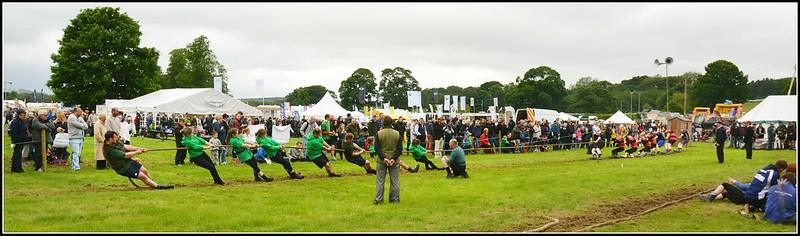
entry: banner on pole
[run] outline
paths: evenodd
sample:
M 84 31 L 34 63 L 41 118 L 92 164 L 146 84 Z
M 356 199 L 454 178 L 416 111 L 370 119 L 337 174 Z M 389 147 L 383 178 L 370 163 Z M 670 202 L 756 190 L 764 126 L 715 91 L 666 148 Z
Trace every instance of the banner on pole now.
M 460 99 L 460 110 L 464 111 L 465 109 L 466 111 L 466 96 L 461 96 Z
M 495 108 L 499 106 L 498 102 L 498 98 L 496 97 L 494 97 L 493 100 L 494 106 Z
M 220 77 L 214 77 L 214 90 L 219 91 L 217 92 L 222 92 L 222 78 Z
M 447 95 L 444 95 L 444 103 L 443 105 L 444 111 L 450 111 L 450 108 L 451 104 L 450 99 L 451 97 Z
M 452 96 L 451 102 L 452 100 L 451 108 L 452 106 L 451 111 L 453 112 L 458 111 L 458 96 L 456 95 L 452 95 Z
M 470 106 L 473 107 L 475 106 L 474 99 L 474 97 L 471 97 L 470 100 Z
M 421 104 L 422 104 L 421 99 L 421 91 L 407 91 L 408 99 L 408 107 L 422 107 Z

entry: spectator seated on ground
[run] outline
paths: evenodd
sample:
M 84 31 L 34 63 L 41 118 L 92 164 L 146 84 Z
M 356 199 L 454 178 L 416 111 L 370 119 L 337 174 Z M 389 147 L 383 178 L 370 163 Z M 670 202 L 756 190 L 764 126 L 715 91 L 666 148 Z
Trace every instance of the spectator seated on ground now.
M 305 161 L 308 159 L 305 157 L 305 153 L 303 149 L 303 145 L 301 141 L 298 141 L 295 146 L 294 148 L 289 148 L 288 156 L 290 160 L 291 161 L 295 162 L 296 161 Z
M 764 214 L 764 218 L 772 223 L 789 224 L 796 224 L 797 218 L 797 208 L 796 201 L 797 203 L 796 174 L 787 170 L 778 183 L 778 185 L 770 187 L 767 193 L 766 199 L 767 197 Z
M 727 197 L 732 202 L 736 204 L 746 204 L 752 207 L 754 211 L 763 210 L 766 202 L 766 194 L 770 187 L 778 184 L 778 176 L 780 172 L 787 169 L 787 162 L 783 160 L 779 160 L 774 164 L 770 164 L 756 172 L 753 180 L 749 183 L 742 183 L 730 177 L 727 183 L 722 183 L 713 191 L 707 194 L 701 194 L 699 197 L 703 200 L 709 202 Z
M 502 153 L 511 153 L 514 151 L 513 148 L 511 148 L 513 144 L 508 141 L 510 140 L 508 140 L 511 135 L 510 133 L 507 135 L 502 137 L 500 142 L 501 152 Z

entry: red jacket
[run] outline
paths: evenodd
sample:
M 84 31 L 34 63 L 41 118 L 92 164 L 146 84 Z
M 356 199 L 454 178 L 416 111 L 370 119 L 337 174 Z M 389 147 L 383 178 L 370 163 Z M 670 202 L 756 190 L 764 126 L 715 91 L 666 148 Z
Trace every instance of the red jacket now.
M 482 146 L 485 145 L 489 146 L 489 141 L 488 137 L 486 133 L 482 133 L 484 134 L 481 134 L 480 139 L 479 141 Z

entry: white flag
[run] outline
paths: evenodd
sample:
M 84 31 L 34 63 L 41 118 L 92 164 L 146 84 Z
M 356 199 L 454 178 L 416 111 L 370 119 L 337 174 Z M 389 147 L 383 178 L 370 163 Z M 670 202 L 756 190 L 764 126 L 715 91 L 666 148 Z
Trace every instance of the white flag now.
M 220 77 L 214 77 L 214 90 L 219 91 L 217 92 L 222 92 L 222 78 Z
M 444 106 L 444 111 L 448 111 L 450 110 L 451 102 L 450 104 L 450 99 L 451 97 L 447 95 L 444 96 L 444 101 L 443 108 Z
M 466 110 L 466 96 L 461 96 L 460 103 L 460 109 L 462 110 Z
M 456 95 L 452 95 L 452 101 L 451 99 L 452 103 L 451 105 L 452 107 L 452 111 L 457 111 L 458 109 L 458 96 Z
M 290 139 L 290 135 L 291 131 L 292 131 L 291 126 L 287 125 L 288 126 L 272 126 L 272 138 L 277 142 L 281 144 L 284 144 L 289 143 Z
M 470 106 L 473 107 L 475 106 L 474 99 L 474 97 L 471 97 L 470 100 Z
M 496 97 L 493 98 L 494 106 L 495 108 L 498 107 L 499 103 L 498 105 L 498 98 Z

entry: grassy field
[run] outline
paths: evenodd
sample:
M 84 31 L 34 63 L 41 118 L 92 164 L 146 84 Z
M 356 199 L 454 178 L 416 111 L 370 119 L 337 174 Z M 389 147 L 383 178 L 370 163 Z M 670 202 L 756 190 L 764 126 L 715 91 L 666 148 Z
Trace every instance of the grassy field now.
M 75 173 L 67 167 L 49 166 L 46 173 L 33 172 L 29 165 L 22 174 L 10 174 L 11 151 L 5 134 L 3 199 L 4 230 L 10 232 L 94 232 L 103 231 L 208 232 L 255 232 L 278 231 L 351 232 L 357 231 L 404 232 L 480 231 L 518 232 L 534 229 L 548 222 L 543 215 L 561 218 L 590 214 L 603 204 L 625 202 L 629 199 L 668 193 L 687 188 L 708 189 L 730 177 L 748 181 L 756 170 L 779 159 L 796 161 L 795 151 L 756 151 L 752 160 L 745 160 L 743 150 L 726 150 L 726 162 L 718 165 L 711 144 L 697 143 L 684 153 L 644 158 L 591 161 L 584 150 L 521 154 L 467 155 L 469 179 L 446 179 L 443 171 L 421 171 L 417 173 L 401 172 L 401 200 L 399 204 L 372 205 L 376 177 L 364 173 L 358 166 L 342 161 L 333 161 L 333 170 L 346 176 L 339 178 L 328 178 L 324 171 L 307 162 L 294 162 L 293 166 L 307 177 L 302 180 L 289 180 L 280 165 L 260 165 L 268 175 L 277 178 L 273 183 L 254 183 L 248 166 L 225 165 L 217 167 L 227 186 L 215 186 L 207 171 L 191 164 L 180 166 L 173 165 L 174 151 L 145 153 L 141 158 L 157 182 L 177 185 L 176 189 L 163 191 L 133 188 L 125 177 L 116 175 L 112 170 L 95 170 L 91 139 L 85 139 L 83 169 Z M 596 229 L 600 231 L 748 231 L 791 232 L 796 230 L 794 226 L 774 225 L 767 222 L 747 220 L 736 213 L 739 207 L 728 202 L 703 203 L 693 199 L 632 220 Z M 174 146 L 174 141 L 134 138 L 133 144 L 151 148 Z M 415 163 L 409 156 L 402 156 L 407 163 Z M 610 149 L 605 148 L 605 156 L 610 156 Z

